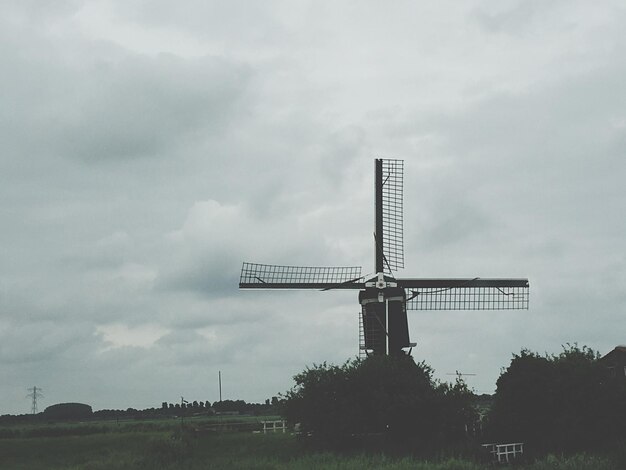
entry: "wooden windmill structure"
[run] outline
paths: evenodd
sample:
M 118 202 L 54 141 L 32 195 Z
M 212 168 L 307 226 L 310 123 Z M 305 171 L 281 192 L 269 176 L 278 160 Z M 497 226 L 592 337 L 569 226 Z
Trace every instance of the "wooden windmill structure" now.
M 481 310 L 528 309 L 529 283 L 527 279 L 493 278 L 489 279 L 475 278 L 430 279 L 424 278 L 396 278 L 393 273 L 404 266 L 403 231 L 403 160 L 375 159 L 375 274 L 370 277 L 361 275 L 361 267 L 329 266 L 286 266 L 259 264 L 244 262 L 241 272 L 239 287 L 245 289 L 352 289 L 359 290 L 359 302 L 361 306 L 360 327 L 360 351 L 367 355 L 395 355 L 408 354 L 404 350 L 416 345 L 409 340 L 407 310 Z

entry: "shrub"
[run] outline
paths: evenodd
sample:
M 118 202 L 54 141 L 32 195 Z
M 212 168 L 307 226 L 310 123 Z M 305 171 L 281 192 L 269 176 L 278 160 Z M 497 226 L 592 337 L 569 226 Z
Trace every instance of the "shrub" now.
M 292 423 L 299 423 L 303 432 L 312 434 L 319 439 L 332 442 L 345 442 L 347 437 L 380 435 L 395 443 L 419 442 L 424 448 L 435 441 L 454 440 L 464 435 L 464 426 L 473 414 L 470 402 L 471 394 L 460 379 L 454 385 L 438 384 L 432 379 L 432 369 L 424 363 L 416 364 L 410 356 L 374 356 L 363 360 L 348 361 L 342 366 L 329 365 L 325 363 L 308 368 L 294 377 L 296 385 L 286 393 L 283 405 L 283 415 Z
M 609 378 L 607 369 L 598 361 L 600 355 L 588 348 L 568 345 L 559 355 L 541 355 L 525 350 L 513 357 L 509 366 L 498 379 L 494 407 L 490 415 L 489 433 L 495 438 L 506 441 L 523 441 L 535 448 L 546 450 L 562 450 L 571 451 L 582 450 L 618 436 L 623 432 L 623 395 Z

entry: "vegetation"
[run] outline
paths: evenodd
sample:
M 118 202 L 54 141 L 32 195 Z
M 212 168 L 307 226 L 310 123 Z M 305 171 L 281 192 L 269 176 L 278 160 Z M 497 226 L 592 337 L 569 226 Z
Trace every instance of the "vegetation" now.
M 619 470 L 626 468 L 626 382 L 611 374 L 590 348 L 567 345 L 559 355 L 542 355 L 526 350 L 514 355 L 508 368 L 502 370 L 495 396 L 473 396 L 459 377 L 453 385 L 434 381 L 431 368 L 423 362 L 417 364 L 409 357 L 378 357 L 349 361 L 341 366 L 323 364 L 308 368 L 295 377 L 295 385 L 283 398 L 252 406 L 240 400 L 210 404 L 194 402 L 177 406 L 164 402 L 161 408 L 142 410 L 108 410 L 92 413 L 88 405 L 72 404 L 57 405 L 36 416 L 0 417 L 0 468 L 41 469 L 207 469 L 216 468 L 277 469 L 322 468 L 456 470 L 474 470 L 485 468 L 490 456 L 479 453 L 481 442 L 525 442 L 524 458 L 515 467 L 527 470 Z M 232 413 L 272 411 L 280 408 L 291 424 L 299 423 L 301 433 L 266 435 L 250 432 L 261 428 L 259 417 Z M 466 432 L 476 420 L 478 407 L 483 412 L 489 409 L 486 435 L 472 436 Z
M 206 431 L 235 430 L 244 430 L 249 431 L 262 429 L 261 420 L 268 420 L 281 419 L 277 416 L 266 416 L 262 417 L 248 416 L 229 416 L 225 417 L 219 416 L 201 416 L 144 420 L 138 419 L 112 420 L 91 420 L 87 422 L 79 422 L 73 421 L 48 423 L 43 421 L 0 426 L 0 439 L 11 439 L 49 437 L 80 436 L 109 433 L 171 433 L 180 431 L 181 427 L 189 429 Z
M 312 435 L 315 439 L 342 445 L 349 439 L 364 438 L 369 446 L 376 442 L 390 443 L 396 446 L 426 449 L 432 449 L 461 440 L 465 435 L 465 424 L 473 419 L 474 411 L 471 405 L 472 394 L 459 378 L 454 385 L 436 383 L 432 377 L 432 369 L 424 363 L 416 364 L 410 356 L 375 356 L 362 360 L 347 361 L 342 367 L 323 364 L 309 368 L 294 377 L 296 386 L 285 395 L 283 414 L 292 424 L 299 423 L 303 433 Z M 371 436 L 380 436 L 379 441 L 372 441 Z
M 278 400 L 276 396 L 262 403 L 247 403 L 242 400 L 231 400 L 217 401 L 212 405 L 208 402 L 197 401 L 172 404 L 172 403 L 163 402 L 160 408 L 149 408 L 141 410 L 130 408 L 124 410 L 108 409 L 92 411 L 90 406 L 76 403 L 66 403 L 49 406 L 43 413 L 16 415 L 0 415 L 0 425 L 39 425 L 43 423 L 74 421 L 78 420 L 86 422 L 109 420 L 121 421 L 126 420 L 154 420 L 183 417 L 187 418 L 196 417 L 206 417 L 218 414 L 236 414 L 257 416 L 276 415 L 278 408 Z
M 568 345 L 559 355 L 541 355 L 525 350 L 514 356 L 509 366 L 498 379 L 494 407 L 490 415 L 489 436 L 505 442 L 519 441 L 527 443 L 529 448 L 544 451 L 580 451 L 596 447 L 608 441 L 626 437 L 624 421 L 626 410 L 624 383 L 613 379 L 606 368 L 599 360 L 599 354 L 588 348 Z
M 173 432 L 133 431 L 121 431 L 80 436 L 42 437 L 23 439 L 0 439 L 0 468 L 30 470 L 48 469 L 53 470 L 120 470 L 124 469 L 151 470 L 249 469 L 253 470 L 320 469 L 466 470 L 481 470 L 487 467 L 485 463 L 474 459 L 443 455 L 426 459 L 404 455 L 393 456 L 379 452 L 314 450 L 310 448 L 290 434 L 215 433 L 203 434 Z M 626 466 L 626 446 L 616 446 L 609 451 L 592 454 L 581 453 L 568 456 L 551 454 L 539 460 L 514 467 L 523 470 L 623 470 Z

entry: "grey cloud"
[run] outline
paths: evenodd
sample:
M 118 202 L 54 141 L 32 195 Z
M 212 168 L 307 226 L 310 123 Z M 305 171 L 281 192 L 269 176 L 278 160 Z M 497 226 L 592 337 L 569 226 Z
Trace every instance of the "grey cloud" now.
M 84 3 L 84 0 L 61 0 L 53 2 L 42 2 L 38 0 L 26 0 L 14 1 L 10 0 L 1 4 L 0 9 L 5 20 L 13 23 L 18 22 L 25 24 L 30 24 L 34 22 L 45 24 L 47 22 L 65 18 L 79 10 Z
M 487 5 L 476 8 L 472 13 L 472 15 L 480 26 L 490 33 L 519 34 L 527 28 L 537 14 L 546 15 L 544 5 L 539 2 L 533 1 L 510 1 L 506 2 L 491 2 L 491 8 Z
M 14 320 L 4 324 L 0 332 L 0 360 L 5 364 L 43 363 L 53 356 L 61 355 L 68 359 L 72 356 L 67 352 L 75 350 L 76 346 L 80 346 L 89 338 L 92 331 L 87 324 L 59 325 L 49 321 L 38 321 L 22 322 L 18 324 Z
M 14 115 L 5 118 L 11 133 L 6 135 L 6 141 L 15 149 L 20 142 L 30 142 L 30 151 L 49 155 L 53 154 L 93 161 L 161 155 L 175 148 L 184 139 L 197 138 L 200 133 L 210 137 L 230 122 L 235 101 L 241 96 L 248 74 L 243 68 L 224 60 L 208 57 L 191 61 L 165 55 L 152 58 L 120 52 L 107 59 L 95 59 L 84 55 L 84 61 L 67 64 L 66 52 L 48 51 L 53 55 L 43 67 L 17 57 L 12 65 L 10 78 L 5 77 L 4 95 L 21 102 Z M 26 88 L 21 85 L 23 76 L 30 77 L 31 84 Z M 37 96 L 34 100 L 32 90 L 37 90 Z
M 405 158 L 405 275 L 422 277 L 529 276 L 532 283 L 530 312 L 412 312 L 409 320 L 416 358 L 434 364 L 438 374 L 460 370 L 475 372 L 480 389 L 493 387 L 499 369 L 520 346 L 552 351 L 565 341 L 578 341 L 603 350 L 619 342 L 624 286 L 623 232 L 624 118 L 623 16 L 613 6 L 591 7 L 584 2 L 537 3 L 475 1 L 460 8 L 452 2 L 428 6 L 419 4 L 314 6 L 277 3 L 241 7 L 236 3 L 201 3 L 193 8 L 139 1 L 86 4 L 56 2 L 37 11 L 35 2 L 3 8 L 0 51 L 5 71 L 0 78 L 0 134 L 5 150 L 0 160 L 0 245 L 10 248 L 0 252 L 0 329 L 5 412 L 28 410 L 24 388 L 36 384 L 45 388 L 49 402 L 77 400 L 101 407 L 154 406 L 186 396 L 215 401 L 217 370 L 223 370 L 226 397 L 260 401 L 291 386 L 291 376 L 308 364 L 326 360 L 337 363 L 357 354 L 357 300 L 354 292 L 238 292 L 237 283 L 241 262 L 362 265 L 367 273 L 372 265 L 372 158 Z
M 148 24 L 158 27 L 173 27 L 191 32 L 196 35 L 209 37 L 225 47 L 244 41 L 249 45 L 259 41 L 264 44 L 277 42 L 285 28 L 279 19 L 271 13 L 272 9 L 265 5 L 232 2 L 220 0 L 208 2 L 194 0 L 174 9 L 168 1 L 155 1 L 135 0 L 130 2 L 116 2 L 116 8 L 120 15 L 129 18 L 143 25 Z

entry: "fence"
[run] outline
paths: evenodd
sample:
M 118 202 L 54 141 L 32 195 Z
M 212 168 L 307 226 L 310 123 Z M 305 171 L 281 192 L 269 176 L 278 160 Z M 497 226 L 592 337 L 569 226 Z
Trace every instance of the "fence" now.
M 494 461 L 496 461 L 499 463 L 509 462 L 514 459 L 523 454 L 523 443 L 512 443 L 508 444 L 482 444 L 482 447 L 488 451 L 492 456 Z
M 274 432 L 282 431 L 282 433 L 286 433 L 286 424 L 285 420 L 276 420 L 272 421 L 262 421 L 263 427 L 263 433 L 265 434 L 268 432 Z

